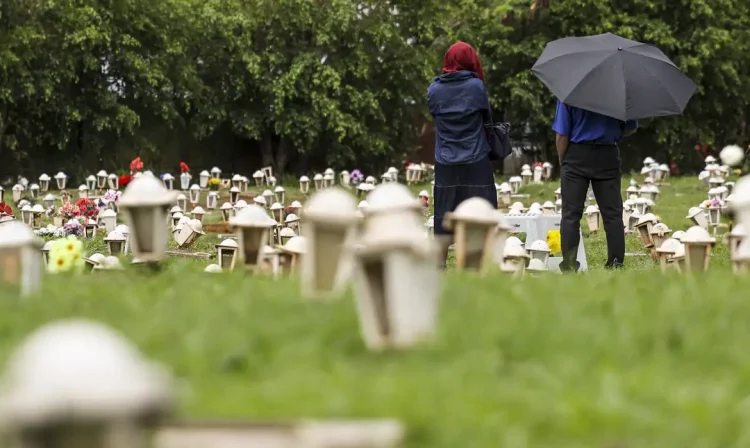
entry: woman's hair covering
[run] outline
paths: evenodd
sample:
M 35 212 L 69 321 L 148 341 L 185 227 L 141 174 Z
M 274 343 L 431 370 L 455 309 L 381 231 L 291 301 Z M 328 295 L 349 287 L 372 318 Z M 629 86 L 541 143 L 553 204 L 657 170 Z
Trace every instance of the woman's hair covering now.
M 451 73 L 464 70 L 474 72 L 478 78 L 484 81 L 484 75 L 481 63 L 477 53 L 472 46 L 464 42 L 457 42 L 450 47 L 445 54 L 443 66 L 443 73 Z

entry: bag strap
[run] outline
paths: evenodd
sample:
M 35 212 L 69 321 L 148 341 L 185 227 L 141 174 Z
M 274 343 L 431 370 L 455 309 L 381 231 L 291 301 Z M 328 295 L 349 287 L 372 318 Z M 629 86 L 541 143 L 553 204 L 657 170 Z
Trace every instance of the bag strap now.
M 493 117 L 492 108 L 490 105 L 489 114 L 489 122 L 485 123 L 485 127 L 492 127 L 501 126 L 505 132 L 509 133 L 510 132 L 511 124 L 507 122 L 495 122 Z

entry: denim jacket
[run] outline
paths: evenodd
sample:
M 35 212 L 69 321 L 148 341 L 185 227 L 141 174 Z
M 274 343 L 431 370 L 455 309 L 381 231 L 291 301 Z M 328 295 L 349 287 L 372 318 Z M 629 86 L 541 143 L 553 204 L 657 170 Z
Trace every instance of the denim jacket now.
M 459 71 L 452 73 L 447 73 L 437 77 L 428 89 L 428 106 L 433 119 L 435 131 L 435 162 L 448 165 L 472 163 L 483 159 L 489 155 L 490 147 L 484 129 L 484 124 L 491 121 L 490 103 L 483 82 L 471 71 Z

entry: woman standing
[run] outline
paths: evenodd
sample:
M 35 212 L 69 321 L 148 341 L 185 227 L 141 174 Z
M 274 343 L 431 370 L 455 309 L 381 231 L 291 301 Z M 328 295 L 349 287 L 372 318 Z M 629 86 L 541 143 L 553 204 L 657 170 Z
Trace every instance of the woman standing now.
M 458 42 L 451 46 L 445 54 L 442 74 L 428 88 L 428 104 L 435 128 L 435 176 L 434 195 L 435 211 L 434 218 L 435 234 L 443 237 L 443 264 L 447 258 L 448 248 L 452 241 L 452 234 L 443 227 L 443 220 L 446 212 L 452 212 L 463 201 L 472 197 L 483 197 L 497 208 L 497 197 L 492 166 L 489 155 L 491 149 L 483 126 L 491 121 L 491 110 L 484 83 L 484 76 L 480 60 L 475 50 L 468 43 Z

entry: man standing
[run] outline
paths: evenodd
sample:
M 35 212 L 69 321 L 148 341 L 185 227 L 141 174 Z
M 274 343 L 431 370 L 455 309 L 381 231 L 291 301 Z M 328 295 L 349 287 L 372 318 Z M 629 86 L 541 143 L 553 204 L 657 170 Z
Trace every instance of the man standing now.
M 623 205 L 621 194 L 621 162 L 617 142 L 623 138 L 632 134 L 638 129 L 637 120 L 623 122 L 617 119 L 571 106 L 558 101 L 555 118 L 552 128 L 556 133 L 556 146 L 561 168 L 561 190 L 562 198 L 561 241 L 563 260 L 560 267 L 563 272 L 578 270 L 577 251 L 580 240 L 580 225 L 589 184 L 592 188 L 602 217 L 607 242 L 608 252 L 606 267 L 611 268 L 622 267 L 625 253 L 625 241 L 622 217 Z

